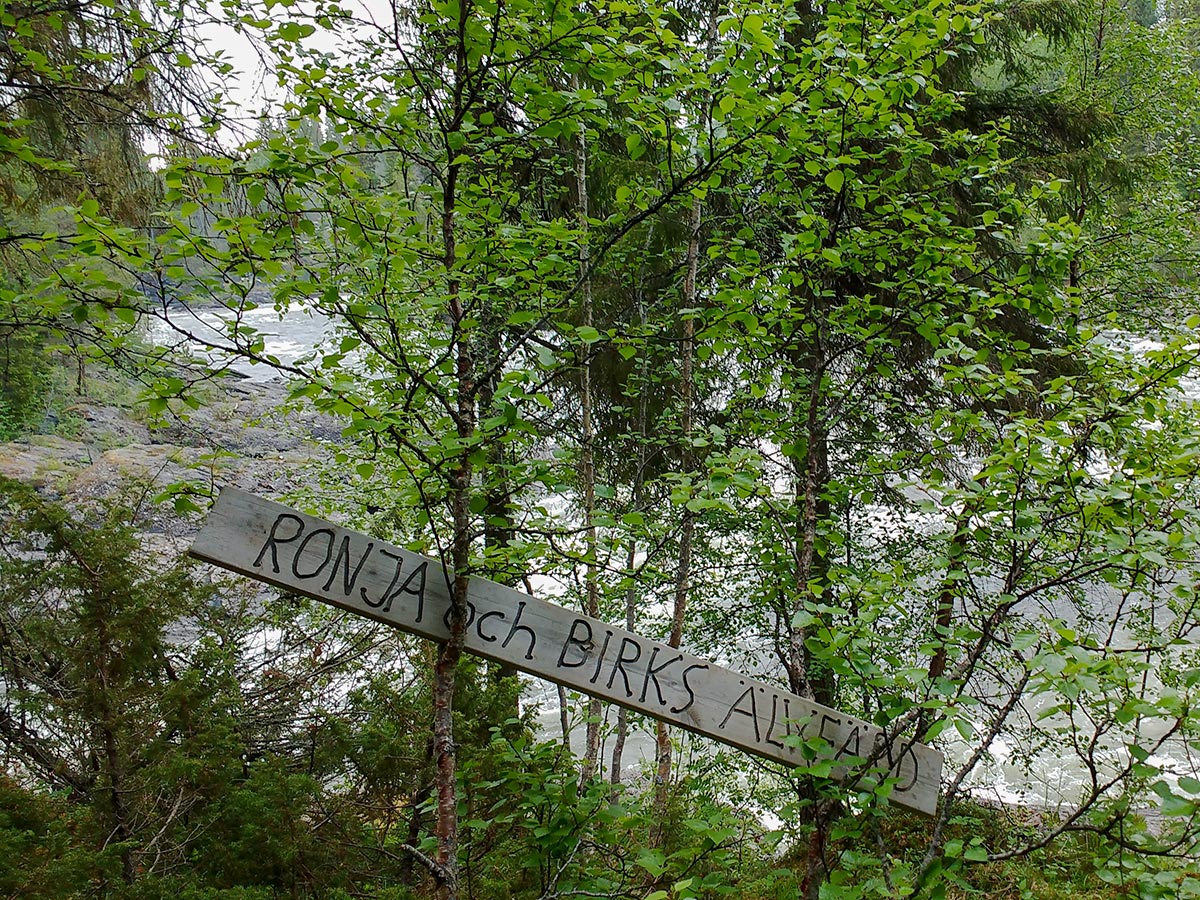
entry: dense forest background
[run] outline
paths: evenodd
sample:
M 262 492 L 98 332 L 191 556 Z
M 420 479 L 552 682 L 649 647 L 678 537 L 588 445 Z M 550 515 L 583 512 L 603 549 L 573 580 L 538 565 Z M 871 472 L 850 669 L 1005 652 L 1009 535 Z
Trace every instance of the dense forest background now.
M 0 487 L 0 896 L 18 898 L 516 897 L 533 898 L 1183 897 L 1200 895 L 1198 590 L 1200 430 L 1196 400 L 1200 290 L 1200 9 L 1174 0 L 848 0 L 818 4 L 397 0 L 389 4 L 268 1 L 0 0 L 0 440 L 63 430 L 79 394 L 123 396 L 154 429 L 184 425 L 231 389 L 235 360 L 277 373 L 287 384 L 283 416 L 321 415 L 335 430 L 287 502 L 443 560 L 455 573 L 451 641 L 435 646 L 188 564 L 181 551 L 220 483 L 221 442 L 188 475 L 114 487 L 105 502 L 6 479 Z M 932 821 L 891 808 L 887 782 L 869 789 L 834 780 L 820 740 L 807 741 L 808 768 L 787 772 L 579 697 L 562 696 L 562 739 L 537 732 L 527 689 L 514 672 L 461 655 L 470 576 L 531 590 L 942 748 L 947 758 L 941 804 Z M 273 354 L 256 313 L 327 320 L 325 336 L 300 357 Z M 649 731 L 653 759 L 629 759 L 625 739 Z M 1010 792 L 993 790 L 1003 762 Z

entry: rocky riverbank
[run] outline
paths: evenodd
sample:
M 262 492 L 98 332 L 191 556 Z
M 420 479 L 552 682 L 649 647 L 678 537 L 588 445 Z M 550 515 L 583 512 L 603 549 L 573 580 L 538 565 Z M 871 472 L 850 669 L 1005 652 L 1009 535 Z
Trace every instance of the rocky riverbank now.
M 281 496 L 297 488 L 331 443 L 341 439 L 338 422 L 312 410 L 283 410 L 287 392 L 282 382 L 229 381 L 212 391 L 202 407 L 154 419 L 136 401 L 133 389 L 97 391 L 98 395 L 120 394 L 123 398 L 79 396 L 61 405 L 38 432 L 0 445 L 0 474 L 33 485 L 46 495 L 74 502 L 102 501 L 128 492 L 147 497 L 159 496 L 173 485 L 188 483 L 199 495 L 214 494 L 223 485 L 233 485 L 267 496 Z M 154 531 L 165 527 L 175 514 L 146 503 L 144 529 Z

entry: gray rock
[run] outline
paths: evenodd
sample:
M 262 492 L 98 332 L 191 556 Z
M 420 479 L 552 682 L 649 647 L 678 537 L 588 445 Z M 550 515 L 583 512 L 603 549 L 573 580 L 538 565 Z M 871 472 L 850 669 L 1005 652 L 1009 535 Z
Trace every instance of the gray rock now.
M 0 444 L 0 474 L 32 484 L 48 494 L 81 503 L 117 498 L 137 505 L 140 526 L 150 533 L 168 533 L 179 524 L 171 508 L 161 509 L 149 501 L 176 485 L 185 484 L 198 494 L 209 495 L 227 483 L 262 494 L 279 495 L 297 487 L 324 440 L 340 439 L 341 425 L 335 419 L 312 410 L 292 411 L 284 409 L 287 393 L 285 385 L 228 381 L 200 409 L 183 409 L 148 423 L 142 411 L 83 399 L 66 409 L 58 424 L 60 431 L 69 430 L 70 437 L 37 434 L 23 441 Z

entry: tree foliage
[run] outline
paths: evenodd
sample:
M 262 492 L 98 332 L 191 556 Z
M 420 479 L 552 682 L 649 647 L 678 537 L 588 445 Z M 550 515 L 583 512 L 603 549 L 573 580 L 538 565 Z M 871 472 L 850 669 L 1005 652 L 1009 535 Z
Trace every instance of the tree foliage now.
M 5 653 L 7 744 L 21 761 L 11 790 L 36 782 L 79 798 L 86 814 L 52 826 L 48 796 L 14 829 L 35 836 L 50 878 L 111 884 L 193 877 L 213 891 L 439 891 L 448 896 L 715 896 L 732 883 L 801 897 L 942 896 L 993 866 L 1087 835 L 1096 878 L 1144 894 L 1186 890 L 1200 783 L 1185 764 L 1195 733 L 1197 456 L 1194 397 L 1196 67 L 1191 23 L 1174 12 L 1087 4 L 897 2 L 549 5 L 518 0 L 420 0 L 379 18 L 332 4 L 224 4 L 224 26 L 253 38 L 285 93 L 277 116 L 246 141 L 174 140 L 136 180 L 148 193 L 82 191 L 47 232 L 7 235 L 13 254 L 41 254 L 46 264 L 11 280 L 0 301 L 143 377 L 151 413 L 181 415 L 232 358 L 271 368 L 290 381 L 290 402 L 335 416 L 344 428 L 322 500 L 339 518 L 444 560 L 455 576 L 451 641 L 430 651 L 298 606 L 276 614 L 244 605 L 234 628 L 186 574 L 140 581 L 127 533 L 81 531 L 66 513 L 16 491 L 17 531 L 47 536 L 10 556 L 14 649 Z M 945 749 L 949 763 L 938 815 L 917 829 L 874 794 L 834 783 L 821 768 L 764 774 L 708 749 L 683 765 L 660 732 L 654 797 L 600 783 L 601 710 L 593 706 L 583 762 L 525 732 L 515 679 L 459 657 L 470 577 L 531 587 L 776 678 L 796 692 Z M 87 181 L 89 169 L 55 124 L 111 93 L 138 97 L 102 120 L 126 142 L 163 111 L 153 88 L 184 69 L 225 66 L 221 52 L 174 41 L 205 13 L 88 5 L 36 27 L 10 23 L 15 116 L 4 131 L 8 156 Z M 277 358 L 249 317 L 263 308 L 328 320 L 327 338 L 297 359 Z M 966 831 L 975 799 L 1001 779 L 1037 812 L 1019 828 Z M 148 320 L 219 357 L 188 360 L 136 345 L 132 331 Z M 271 618 L 288 650 L 255 671 L 250 638 Z M 187 653 L 165 636 L 183 622 L 203 636 Z M 61 109 L 32 116 L 50 88 L 63 91 Z M 187 311 L 217 310 L 220 325 L 203 331 Z M 783 823 L 769 831 L 753 810 L 771 810 Z M 1141 814 L 1151 804 L 1167 818 L 1150 829 Z

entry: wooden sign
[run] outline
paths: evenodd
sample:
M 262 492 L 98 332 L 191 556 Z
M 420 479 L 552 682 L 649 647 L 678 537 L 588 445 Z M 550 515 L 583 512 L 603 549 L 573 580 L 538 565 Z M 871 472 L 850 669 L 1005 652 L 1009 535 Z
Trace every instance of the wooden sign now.
M 935 812 L 944 758 L 932 748 L 899 738 L 889 741 L 878 727 L 679 650 L 484 579 L 470 579 L 466 650 L 789 766 L 808 767 L 818 760 L 833 761 L 833 777 L 869 787 L 891 779 L 890 802 L 928 814 Z M 438 642 L 448 638 L 451 573 L 440 563 L 233 488 L 224 488 L 189 552 L 195 557 Z

